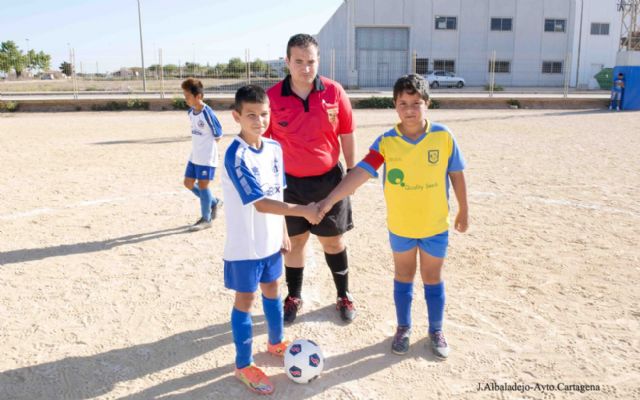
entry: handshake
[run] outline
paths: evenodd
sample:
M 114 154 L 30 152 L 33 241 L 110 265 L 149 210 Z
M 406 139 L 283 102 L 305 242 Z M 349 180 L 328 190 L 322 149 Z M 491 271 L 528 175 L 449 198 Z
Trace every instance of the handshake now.
M 330 211 L 333 205 L 326 197 L 325 199 L 317 203 L 313 202 L 301 207 L 304 218 L 308 220 L 311 224 L 315 225 L 319 224 L 326 214 L 326 213 Z

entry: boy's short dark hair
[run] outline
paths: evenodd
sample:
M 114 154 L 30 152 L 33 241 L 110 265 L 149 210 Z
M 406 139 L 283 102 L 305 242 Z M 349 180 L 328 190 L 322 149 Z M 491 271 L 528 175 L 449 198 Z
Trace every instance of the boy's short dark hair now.
M 303 34 L 302 33 L 291 36 L 287 44 L 287 58 L 289 58 L 291 54 L 290 53 L 291 48 L 294 47 L 306 48 L 312 45 L 315 46 L 319 54 L 319 46 L 317 41 L 312 36 L 308 34 Z
M 624 76 L 624 74 L 620 72 L 618 75 L 619 76 Z
M 265 104 L 269 104 L 269 99 L 264 89 L 257 85 L 247 85 L 240 88 L 236 91 L 235 98 L 234 108 L 236 112 L 241 113 L 242 111 L 242 107 L 244 103 Z
M 181 87 L 184 90 L 189 92 L 193 95 L 195 96 L 200 95 L 204 95 L 204 90 L 202 82 L 200 80 L 193 78 L 189 78 L 182 82 Z
M 428 101 L 429 99 L 429 86 L 427 80 L 421 76 L 416 74 L 411 74 L 400 77 L 395 83 L 393 89 L 393 97 L 394 103 L 402 93 L 407 93 L 411 95 L 417 93 L 421 96 L 423 100 Z

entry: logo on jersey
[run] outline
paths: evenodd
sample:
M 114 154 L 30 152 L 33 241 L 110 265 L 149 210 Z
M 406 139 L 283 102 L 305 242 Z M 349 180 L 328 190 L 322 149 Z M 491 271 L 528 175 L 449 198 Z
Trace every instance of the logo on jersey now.
M 338 108 L 328 108 L 327 111 L 328 118 L 329 122 L 333 124 L 336 123 L 337 119 L 338 112 Z
M 280 185 L 271 186 L 268 184 L 263 184 L 261 188 L 266 197 L 270 197 L 280 193 L 281 189 Z
M 198 120 L 197 123 L 198 128 L 202 129 L 206 126 L 205 125 L 204 121 L 200 120 Z
M 279 172 L 279 166 L 278 161 L 275 157 L 274 159 L 273 164 L 273 171 L 276 176 Z
M 404 180 L 404 173 L 402 170 L 398 169 L 391 169 L 387 174 L 387 179 L 391 184 L 396 185 L 404 186 L 405 185 Z
M 429 163 L 433 164 L 437 164 L 439 160 L 439 150 L 429 150 L 428 153 L 428 159 Z
M 251 168 L 251 171 L 254 176 L 254 177 L 259 178 L 260 176 L 260 171 L 258 167 L 255 166 Z

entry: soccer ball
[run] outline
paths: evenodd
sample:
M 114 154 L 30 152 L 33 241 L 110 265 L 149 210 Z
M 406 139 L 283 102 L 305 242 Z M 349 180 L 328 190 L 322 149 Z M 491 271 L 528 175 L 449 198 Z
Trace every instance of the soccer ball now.
M 301 339 L 293 341 L 290 346 L 286 349 L 284 357 L 284 366 L 286 375 L 292 380 L 297 383 L 305 384 L 317 378 L 322 372 L 324 364 L 324 358 L 321 350 L 319 346 L 311 340 Z

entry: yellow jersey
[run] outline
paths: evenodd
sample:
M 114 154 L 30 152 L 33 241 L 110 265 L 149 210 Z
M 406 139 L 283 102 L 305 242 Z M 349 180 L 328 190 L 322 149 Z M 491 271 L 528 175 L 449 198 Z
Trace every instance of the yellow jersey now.
M 357 166 L 366 170 L 374 177 L 378 176 L 377 171 L 383 164 L 383 182 L 384 194 L 387 207 L 387 218 L 388 228 L 393 234 L 409 238 L 424 238 L 447 231 L 449 227 L 449 210 L 448 199 L 449 183 L 448 172 L 462 171 L 465 167 L 465 162 L 453 136 L 446 126 L 427 121 L 425 132 L 414 141 L 401 133 L 397 125 L 376 139 L 370 149 L 369 153 Z

